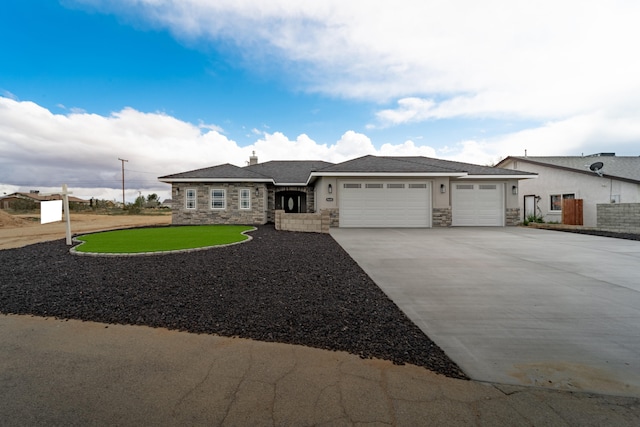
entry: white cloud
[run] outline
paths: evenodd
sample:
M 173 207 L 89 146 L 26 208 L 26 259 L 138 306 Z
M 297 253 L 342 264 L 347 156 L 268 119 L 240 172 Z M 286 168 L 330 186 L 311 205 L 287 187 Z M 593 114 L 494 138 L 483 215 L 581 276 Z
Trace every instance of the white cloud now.
M 467 160 L 494 159 L 507 153 L 538 152 L 545 154 L 577 151 L 612 143 L 627 144 L 628 139 L 640 140 L 640 134 L 631 119 L 640 112 L 640 64 L 635 53 L 640 35 L 640 1 L 550 0 L 527 2 L 504 0 L 457 0 L 445 1 L 386 0 L 301 2 L 297 0 L 75 0 L 134 23 L 168 29 L 178 39 L 190 46 L 214 44 L 217 49 L 233 49 L 234 57 L 239 54 L 248 68 L 287 73 L 288 83 L 298 89 L 344 98 L 354 98 L 378 102 L 379 108 L 365 128 L 375 129 L 443 119 L 486 118 L 546 122 L 544 126 L 486 140 L 466 140 L 448 148 L 453 154 Z M 257 151 L 266 146 L 274 156 L 288 154 L 287 148 L 299 148 L 314 156 L 327 158 L 353 152 L 339 142 L 333 147 L 313 145 L 302 135 L 292 142 L 276 131 L 255 142 Z M 348 134 L 350 148 L 362 142 L 361 152 L 372 152 L 367 143 Z M 601 117 L 592 123 L 584 117 Z
M 640 134 L 640 124 L 635 116 L 613 116 L 600 112 L 548 122 L 537 128 L 528 129 L 482 140 L 470 139 L 442 148 L 418 145 L 411 139 L 399 144 L 384 143 L 378 149 L 367 135 L 348 129 L 334 144 L 320 144 L 303 133 L 292 140 L 281 132 L 263 133 L 250 145 L 242 146 L 218 132 L 215 125 L 193 125 L 162 113 L 146 113 L 127 108 L 107 116 L 85 113 L 54 114 L 35 103 L 0 97 L 0 193 L 38 189 L 42 191 L 56 191 L 66 182 L 77 196 L 121 200 L 121 158 L 128 160 L 125 164 L 126 199 L 132 202 L 141 190 L 144 195 L 155 191 L 162 198 L 168 197 L 168 185 L 156 181 L 159 176 L 225 163 L 244 166 L 254 150 L 262 163 L 271 160 L 323 160 L 336 163 L 369 154 L 391 156 L 422 156 L 442 158 L 477 164 L 492 164 L 509 155 L 524 155 L 525 149 L 529 155 L 580 155 L 612 150 L 607 142 L 616 140 L 624 155 L 640 155 L 637 144 Z
M 509 155 L 522 156 L 526 154 L 532 156 L 574 156 L 594 154 L 605 151 L 612 151 L 619 155 L 635 156 L 640 155 L 638 143 L 640 139 L 640 125 L 636 116 L 612 117 L 600 112 L 572 117 L 564 120 L 550 121 L 539 127 L 527 129 L 483 140 L 467 140 L 438 151 L 441 158 L 477 164 L 493 164 Z M 615 141 L 615 150 L 611 141 Z
M 303 133 L 293 141 L 281 132 L 264 133 L 252 144 L 242 147 L 217 131 L 215 125 L 193 125 L 162 113 L 144 113 L 128 107 L 108 116 L 86 113 L 55 114 L 32 102 L 14 100 L 0 97 L 0 152 L 4 153 L 0 160 L 0 188 L 4 192 L 37 190 L 56 191 L 66 182 L 78 197 L 121 199 L 121 159 L 125 159 L 125 183 L 127 200 L 134 200 L 140 190 L 144 195 L 154 191 L 163 198 L 168 197 L 168 185 L 156 181 L 159 176 L 226 163 L 244 166 L 254 150 L 262 163 L 271 160 L 323 160 L 336 163 L 368 154 L 391 155 L 432 155 L 434 150 L 427 147 L 417 147 L 410 141 L 396 146 L 387 143 L 378 151 L 367 135 L 348 130 L 333 145 L 320 144 Z

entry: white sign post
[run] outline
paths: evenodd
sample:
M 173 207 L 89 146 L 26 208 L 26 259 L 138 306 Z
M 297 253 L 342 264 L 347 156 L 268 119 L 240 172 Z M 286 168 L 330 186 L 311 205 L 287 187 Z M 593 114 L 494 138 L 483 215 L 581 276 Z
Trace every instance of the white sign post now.
M 62 220 L 62 215 L 61 213 L 64 209 L 66 220 L 66 244 L 71 246 L 72 242 L 71 238 L 70 217 L 68 195 L 73 193 L 68 191 L 67 185 L 65 183 L 62 187 L 62 200 L 57 200 L 43 201 L 40 203 L 41 209 L 41 224 L 60 221 Z
M 73 193 L 68 191 L 67 184 L 63 184 L 62 189 L 62 193 L 64 209 L 66 220 L 66 245 L 72 245 L 71 234 L 70 219 L 70 215 L 68 195 Z

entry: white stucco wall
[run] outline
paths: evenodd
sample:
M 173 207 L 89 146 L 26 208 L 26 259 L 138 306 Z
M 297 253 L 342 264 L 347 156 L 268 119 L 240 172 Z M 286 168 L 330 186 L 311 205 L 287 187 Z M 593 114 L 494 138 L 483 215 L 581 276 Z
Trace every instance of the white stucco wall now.
M 518 201 L 522 216 L 524 213 L 524 198 L 528 195 L 535 195 L 540 196 L 538 206 L 546 222 L 562 222 L 561 212 L 550 211 L 550 195 L 555 194 L 575 194 L 575 199 L 583 199 L 583 225 L 589 227 L 597 227 L 597 210 L 596 205 L 600 203 L 611 203 L 612 196 L 620 203 L 640 203 L 640 186 L 634 184 L 605 177 L 600 177 L 594 173 L 584 174 L 530 163 L 520 159 L 512 160 L 500 167 L 511 169 L 538 173 L 538 179 L 528 179 L 519 181 L 519 190 Z M 585 164 L 589 162 L 585 159 Z

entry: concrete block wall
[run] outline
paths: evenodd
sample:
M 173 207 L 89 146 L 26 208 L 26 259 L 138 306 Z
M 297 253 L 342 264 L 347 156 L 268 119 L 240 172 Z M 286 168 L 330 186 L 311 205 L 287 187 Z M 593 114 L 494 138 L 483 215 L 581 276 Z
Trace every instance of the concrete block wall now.
M 275 230 L 322 233 L 329 233 L 330 215 L 329 210 L 324 210 L 320 213 L 286 213 L 282 210 L 277 210 L 275 213 Z
M 597 228 L 608 231 L 632 233 L 640 233 L 640 203 L 613 203 L 611 204 L 597 204 Z

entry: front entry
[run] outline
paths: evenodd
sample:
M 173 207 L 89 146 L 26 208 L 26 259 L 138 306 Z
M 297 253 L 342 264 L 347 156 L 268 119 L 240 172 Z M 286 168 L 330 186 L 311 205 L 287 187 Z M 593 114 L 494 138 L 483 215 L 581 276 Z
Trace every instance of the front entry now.
M 285 191 L 283 192 L 278 192 L 276 195 L 276 210 L 283 210 L 287 213 L 306 213 L 306 193 L 298 191 Z

